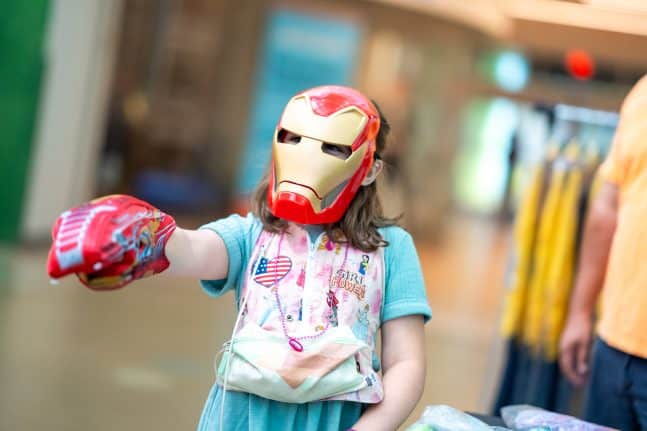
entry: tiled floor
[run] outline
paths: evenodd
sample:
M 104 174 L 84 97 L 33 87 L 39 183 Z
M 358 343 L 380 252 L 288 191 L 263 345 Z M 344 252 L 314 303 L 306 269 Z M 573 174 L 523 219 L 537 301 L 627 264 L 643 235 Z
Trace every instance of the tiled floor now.
M 194 430 L 213 378 L 212 359 L 232 327 L 234 315 L 231 295 L 219 300 L 212 299 L 201 292 L 194 280 L 153 277 L 121 291 L 98 293 L 84 289 L 71 277 L 57 285 L 50 285 L 44 271 L 45 250 L 14 250 L 0 248 L 0 430 L 25 431 Z M 419 415 L 427 403 L 442 403 L 473 411 L 485 411 L 494 390 L 500 353 L 496 328 L 501 304 L 503 272 L 507 255 L 505 230 L 488 221 L 457 217 L 449 229 L 443 247 L 428 246 L 421 238 L 417 242 L 426 277 L 429 297 L 435 317 L 427 327 L 429 372 L 424 397 L 411 419 Z

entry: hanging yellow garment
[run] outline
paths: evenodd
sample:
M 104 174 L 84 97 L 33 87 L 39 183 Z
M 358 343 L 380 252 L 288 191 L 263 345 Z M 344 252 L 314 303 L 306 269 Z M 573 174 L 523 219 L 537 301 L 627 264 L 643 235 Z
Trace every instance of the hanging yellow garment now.
M 543 314 L 542 343 L 542 350 L 546 359 L 552 361 L 557 358 L 559 341 L 567 313 L 568 305 L 572 289 L 575 270 L 577 238 L 579 223 L 579 200 L 582 189 L 583 175 L 582 166 L 577 164 L 577 147 L 570 147 L 566 152 L 565 156 L 570 164 L 565 181 L 563 193 L 561 194 L 556 217 L 556 225 L 553 232 L 552 248 L 545 287 L 545 298 Z
M 524 324 L 523 337 L 524 342 L 536 352 L 540 351 L 540 344 L 543 314 L 545 307 L 545 291 L 549 272 L 551 256 L 555 248 L 554 242 L 556 229 L 559 219 L 559 207 L 566 177 L 566 167 L 562 160 L 558 158 L 553 164 L 553 168 L 545 201 L 541 212 L 535 248 L 535 256 L 531 271 L 529 290 L 527 300 L 527 311 Z
M 518 335 L 522 328 L 532 261 L 538 215 L 546 166 L 544 162 L 533 169 L 532 176 L 518 208 L 518 212 L 513 234 L 514 250 L 513 268 L 509 286 L 506 296 L 501 326 L 502 335 L 509 338 Z

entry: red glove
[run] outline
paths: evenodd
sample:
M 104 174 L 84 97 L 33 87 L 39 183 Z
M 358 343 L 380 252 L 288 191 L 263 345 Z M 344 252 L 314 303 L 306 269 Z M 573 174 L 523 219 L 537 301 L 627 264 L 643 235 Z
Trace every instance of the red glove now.
M 53 243 L 48 256 L 47 269 L 51 278 L 59 278 L 72 273 L 77 274 L 82 283 L 91 289 L 102 290 L 120 288 L 134 280 L 164 271 L 170 264 L 164 253 L 165 245 L 176 227 L 175 219 L 147 203 L 127 195 L 113 195 L 100 198 L 65 212 L 58 217 L 52 231 Z

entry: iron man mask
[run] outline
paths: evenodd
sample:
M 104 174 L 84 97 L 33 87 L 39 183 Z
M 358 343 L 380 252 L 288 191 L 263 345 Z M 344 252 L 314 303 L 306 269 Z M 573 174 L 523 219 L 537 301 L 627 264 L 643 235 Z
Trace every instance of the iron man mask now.
M 294 96 L 287 104 L 274 134 L 272 163 L 268 191 L 269 210 L 277 217 L 303 224 L 324 224 L 337 222 L 344 214 L 372 166 L 376 145 L 375 141 L 380 125 L 379 113 L 369 99 L 354 89 L 338 86 L 323 86 L 307 90 Z

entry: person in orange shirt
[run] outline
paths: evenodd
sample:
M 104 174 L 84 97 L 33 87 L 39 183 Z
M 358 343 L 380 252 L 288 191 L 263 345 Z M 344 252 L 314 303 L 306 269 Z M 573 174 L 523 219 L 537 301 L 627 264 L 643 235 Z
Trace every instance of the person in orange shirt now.
M 599 172 L 604 183 L 591 208 L 585 229 L 577 276 L 566 325 L 560 343 L 560 367 L 569 380 L 577 386 L 589 382 L 585 412 L 587 420 L 622 430 L 647 430 L 647 74 L 633 88 L 623 103 L 618 127 L 610 153 Z M 602 301 L 601 314 L 596 328 L 597 338 L 593 339 L 593 321 L 600 292 Z

